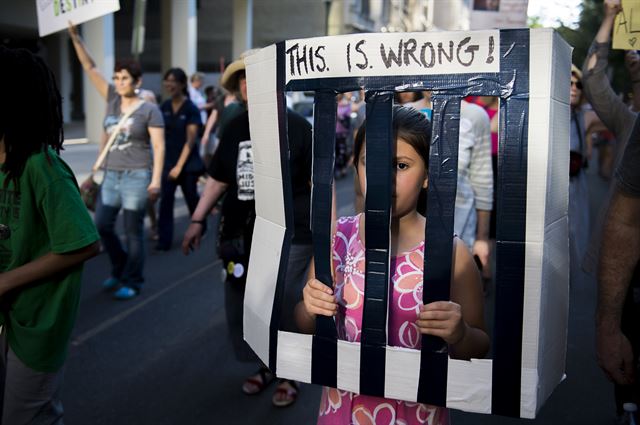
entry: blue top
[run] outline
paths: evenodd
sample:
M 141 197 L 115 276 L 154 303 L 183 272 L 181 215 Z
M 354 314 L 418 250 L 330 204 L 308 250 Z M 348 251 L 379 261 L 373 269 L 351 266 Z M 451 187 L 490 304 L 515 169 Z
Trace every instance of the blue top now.
M 202 125 L 200 112 L 193 102 L 188 99 L 185 100 L 176 113 L 174 114 L 170 99 L 162 103 L 160 107 L 164 118 L 165 126 L 165 151 L 164 170 L 167 172 L 176 165 L 187 139 L 187 126 L 191 124 L 197 124 L 199 128 Z M 183 168 L 183 172 L 203 172 L 204 167 L 198 151 L 197 140 L 188 159 Z

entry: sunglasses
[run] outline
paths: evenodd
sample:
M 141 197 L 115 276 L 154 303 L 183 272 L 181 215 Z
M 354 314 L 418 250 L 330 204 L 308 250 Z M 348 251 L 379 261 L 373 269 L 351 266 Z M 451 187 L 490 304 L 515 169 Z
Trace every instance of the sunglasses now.
M 583 86 L 581 82 L 579 81 L 571 81 L 571 85 L 573 86 L 574 84 L 576 88 L 580 90 L 584 89 L 583 88 Z

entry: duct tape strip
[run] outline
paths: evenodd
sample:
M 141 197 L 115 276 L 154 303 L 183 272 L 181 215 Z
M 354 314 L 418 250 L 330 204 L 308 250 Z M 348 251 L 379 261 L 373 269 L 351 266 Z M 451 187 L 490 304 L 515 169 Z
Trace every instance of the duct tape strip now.
M 508 72 L 501 72 L 504 78 L 502 85 L 511 89 L 509 95 L 503 95 L 500 108 L 500 137 L 499 141 L 497 227 L 496 276 L 493 359 L 492 413 L 507 416 L 520 417 L 524 292 L 526 225 L 528 135 L 529 51 L 529 31 L 501 30 L 501 70 L 517 70 L 510 77 Z
M 370 92 L 366 93 L 366 180 L 367 184 L 365 202 L 365 287 L 362 324 L 361 345 L 360 391 L 365 394 L 384 397 L 385 381 L 385 347 L 387 343 L 387 323 L 390 251 L 391 192 L 392 188 L 394 146 L 392 120 L 393 92 Z
M 290 81 L 287 85 L 287 91 L 303 91 L 324 90 L 338 92 L 357 91 L 363 88 L 369 91 L 375 91 L 414 90 L 418 91 L 425 90 L 433 90 L 435 94 L 443 92 L 449 95 L 458 95 L 462 97 L 469 95 L 500 96 L 504 89 L 501 85 L 500 73 L 482 73 L 478 74 L 446 75 L 403 76 L 379 77 L 337 78 L 298 80 Z
M 286 229 L 284 235 L 276 286 L 269 328 L 269 368 L 276 374 L 278 333 L 280 326 L 280 322 L 289 256 L 290 248 L 293 236 L 294 223 L 293 210 L 293 197 L 289 157 L 289 148 L 287 126 L 287 116 L 286 101 L 284 89 L 285 83 L 284 43 L 277 43 L 277 69 L 276 73 L 277 85 L 276 97 L 277 96 L 278 127 L 280 151 L 280 163 L 282 176 L 284 208 Z
M 433 119 L 429 164 L 429 181 L 427 201 L 427 224 L 425 234 L 425 258 L 423 278 L 423 301 L 425 305 L 433 302 L 449 300 L 452 262 L 455 204 L 457 182 L 459 121 L 460 117 L 460 97 L 433 95 Z M 418 401 L 439 406 L 446 406 L 448 359 L 448 346 L 444 340 L 436 336 L 422 335 L 422 341 Z
M 335 146 L 336 113 L 337 109 L 336 96 L 335 91 L 317 91 L 315 96 L 314 109 L 312 196 L 311 224 L 313 236 L 313 245 L 315 272 L 316 279 L 333 289 L 331 247 L 332 192 Z M 329 317 L 318 315 L 316 319 L 316 329 L 312 345 L 312 367 L 311 374 L 312 382 L 330 387 L 337 387 L 337 336 L 335 320 Z

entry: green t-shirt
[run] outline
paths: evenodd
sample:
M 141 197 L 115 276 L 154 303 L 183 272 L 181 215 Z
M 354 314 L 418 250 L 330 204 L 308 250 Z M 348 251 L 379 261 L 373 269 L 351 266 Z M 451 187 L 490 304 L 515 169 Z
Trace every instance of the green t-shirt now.
M 6 185 L 6 174 L 0 170 L 0 226 L 0 250 L 0 272 L 11 270 L 51 252 L 59 254 L 74 251 L 90 245 L 99 239 L 96 229 L 80 197 L 78 186 L 71 168 L 50 148 L 47 155 L 43 152 L 32 155 L 27 162 L 17 185 L 13 180 Z M 61 273 L 9 292 L 0 299 L 0 323 L 6 326 L 9 345 L 21 361 L 34 370 L 45 372 L 57 371 L 63 364 L 66 357 L 68 343 L 76 317 L 79 300 L 82 268 L 82 264 Z

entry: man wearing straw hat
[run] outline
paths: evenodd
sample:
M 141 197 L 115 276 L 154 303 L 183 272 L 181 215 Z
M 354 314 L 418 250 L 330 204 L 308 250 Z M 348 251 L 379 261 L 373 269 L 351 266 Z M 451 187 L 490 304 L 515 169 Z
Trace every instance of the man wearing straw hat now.
M 206 218 L 219 199 L 226 194 L 223 202 L 218 237 L 218 254 L 222 262 L 225 282 L 225 306 L 229 335 L 238 361 L 260 363 L 259 370 L 243 382 L 242 389 L 246 395 L 260 394 L 275 378 L 271 371 L 262 364 L 243 339 L 243 301 L 255 215 L 253 156 L 247 109 L 225 122 L 219 145 L 210 163 L 205 188 L 184 237 L 182 247 L 185 254 L 199 247 Z M 288 110 L 288 132 L 294 205 L 302 205 L 294 211 L 294 245 L 301 242 L 311 246 L 309 223 L 311 156 L 311 128 L 306 119 Z M 226 68 L 221 80 L 221 85 L 230 92 L 239 92 L 243 103 L 247 103 L 247 91 L 244 58 L 254 52 L 248 51 Z M 285 407 L 294 403 L 297 397 L 298 387 L 294 381 L 281 380 L 271 400 L 275 406 Z M 299 279 L 304 280 L 304 270 L 311 257 L 311 248 Z M 291 309 L 301 297 L 301 285 L 296 299 L 291 302 Z M 288 327 L 286 316 L 282 326 Z

